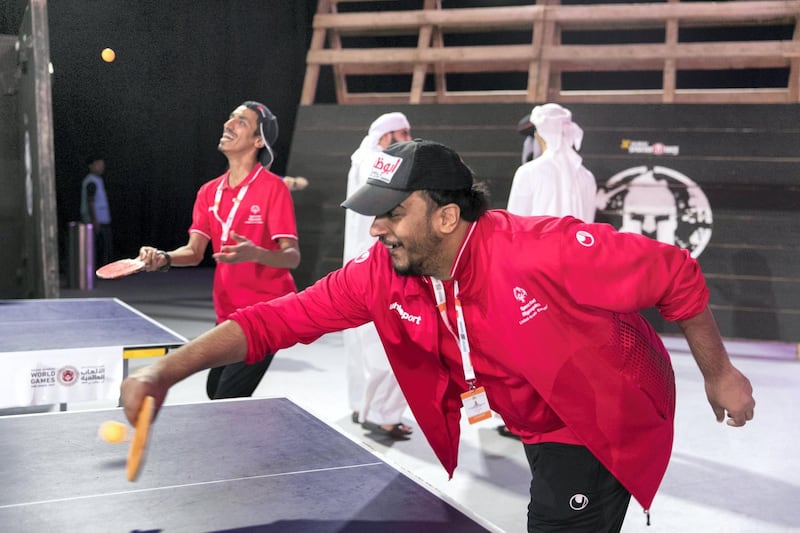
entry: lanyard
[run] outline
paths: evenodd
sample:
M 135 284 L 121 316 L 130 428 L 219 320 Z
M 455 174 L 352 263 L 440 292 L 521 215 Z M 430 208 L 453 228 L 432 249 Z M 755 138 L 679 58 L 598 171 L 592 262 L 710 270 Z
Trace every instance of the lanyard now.
M 447 315 L 446 304 L 446 294 L 444 286 L 442 282 L 436 278 L 430 277 L 434 290 L 437 307 L 446 326 L 452 335 L 456 338 L 461 355 L 465 378 L 471 389 L 475 389 L 474 382 L 476 378 L 471 362 L 469 345 L 463 311 L 460 300 L 458 296 L 459 290 L 457 281 L 454 281 L 454 304 L 457 320 L 457 334 L 453 330 Z
M 223 192 L 223 188 L 229 177 L 230 173 L 223 179 L 219 182 L 215 195 L 214 206 L 210 209 L 213 213 L 215 217 L 220 223 L 222 227 L 221 244 L 224 244 L 228 239 L 229 233 L 236 213 L 240 204 L 244 198 L 250 185 L 257 178 L 263 167 L 259 168 L 251 179 L 241 187 L 239 193 L 233 200 L 233 205 L 227 218 L 224 222 L 219 215 L 219 208 Z

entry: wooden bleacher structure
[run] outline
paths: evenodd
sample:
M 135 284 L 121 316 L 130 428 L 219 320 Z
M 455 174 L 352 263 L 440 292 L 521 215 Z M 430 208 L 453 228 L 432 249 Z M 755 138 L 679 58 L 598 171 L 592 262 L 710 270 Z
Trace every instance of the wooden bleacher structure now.
M 699 259 L 711 291 L 711 305 L 724 337 L 798 343 L 800 335 L 800 152 L 800 0 L 663 2 L 567 5 L 551 0 L 530 0 L 527 5 L 474 7 L 478 0 L 448 3 L 473 7 L 442 8 L 442 0 L 319 0 L 288 165 L 289 174 L 308 176 L 312 186 L 295 197 L 303 259 L 294 276 L 302 288 L 341 265 L 345 211 L 338 205 L 344 199 L 351 152 L 358 146 L 372 120 L 386 111 L 403 111 L 410 119 L 412 135 L 452 145 L 491 190 L 492 207 L 505 208 L 513 175 L 520 163 L 521 136 L 516 131 L 517 121 L 537 104 L 556 101 L 567 105 L 586 134 L 580 154 L 601 186 L 625 168 L 664 166 L 683 173 L 700 185 L 713 209 L 713 235 Z M 680 146 L 680 156 L 626 153 L 626 139 Z M 595 90 L 594 78 L 609 75 L 633 84 Z M 651 312 L 648 316 L 660 332 L 675 333 L 676 327 Z M 598 210 L 598 221 L 609 222 L 620 213 Z M 485 76 L 483 85 L 470 85 L 471 77 Z
M 321 67 L 332 67 L 338 104 L 467 103 L 494 102 L 671 103 L 800 103 L 800 0 L 701 2 L 626 3 L 582 5 L 560 5 L 558 0 L 537 0 L 535 4 L 498 7 L 442 8 L 442 0 L 420 0 L 420 9 L 349 12 L 338 12 L 341 4 L 359 4 L 369 10 L 369 1 L 320 0 L 314 20 L 301 105 L 313 105 Z M 789 69 L 785 87 L 724 88 L 679 88 L 676 83 L 679 71 L 716 71 L 733 69 Z M 658 89 L 580 90 L 562 90 L 562 74 L 580 72 L 622 72 L 661 71 L 662 87 Z M 770 26 L 794 26 L 791 40 L 723 40 L 711 42 L 683 42 L 679 37 L 683 30 L 765 27 Z M 452 73 L 505 73 L 527 73 L 527 88 L 515 90 L 449 91 L 445 79 Z M 564 34 L 612 30 L 617 33 L 651 31 L 646 35 L 663 35 L 663 42 L 631 42 L 619 44 L 564 44 Z M 406 92 L 349 92 L 348 77 L 381 75 L 409 75 L 411 88 Z M 488 37 L 522 31 L 530 33 L 529 43 L 463 46 L 447 44 L 447 35 L 467 32 Z M 350 47 L 346 42 L 354 37 L 378 37 L 390 46 Z M 407 39 L 416 35 L 416 47 L 392 45 L 393 37 Z M 433 76 L 434 90 L 424 90 L 427 76 Z

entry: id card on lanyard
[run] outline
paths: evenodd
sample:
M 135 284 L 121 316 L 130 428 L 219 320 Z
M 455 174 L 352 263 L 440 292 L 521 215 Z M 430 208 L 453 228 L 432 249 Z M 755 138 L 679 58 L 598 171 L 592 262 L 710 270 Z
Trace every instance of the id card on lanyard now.
M 475 387 L 476 378 L 471 361 L 469 344 L 462 306 L 458 295 L 459 291 L 458 282 L 454 280 L 454 304 L 457 322 L 457 331 L 453 330 L 447 315 L 446 300 L 446 293 L 443 283 L 438 279 L 430 277 L 434 291 L 438 310 L 445 325 L 457 342 L 461 356 L 465 379 L 471 389 L 461 394 L 462 403 L 470 425 L 492 417 L 487 395 L 483 386 Z
M 226 219 L 223 221 L 219 214 L 219 209 L 222 197 L 224 186 L 228 179 L 229 173 L 219 183 L 215 194 L 214 205 L 210 209 L 216 218 L 220 223 L 222 227 L 221 240 L 221 245 L 225 244 L 229 237 L 230 230 L 239 207 L 246 194 L 249 187 L 262 171 L 263 167 L 259 167 L 251 179 L 241 187 L 237 195 L 233 200 L 233 205 Z

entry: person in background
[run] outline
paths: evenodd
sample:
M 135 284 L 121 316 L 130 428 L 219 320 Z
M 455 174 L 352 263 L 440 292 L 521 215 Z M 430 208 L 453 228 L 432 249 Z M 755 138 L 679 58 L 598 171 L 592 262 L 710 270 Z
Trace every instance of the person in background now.
M 113 236 L 110 209 L 103 177 L 105 170 L 105 162 L 103 158 L 95 154 L 86 158 L 88 172 L 82 181 L 81 188 L 81 219 L 84 224 L 91 224 L 93 228 L 95 253 L 95 266 L 101 266 L 107 264 L 113 259 Z
M 507 208 L 512 213 L 525 216 L 549 215 L 554 216 L 574 216 L 586 222 L 593 222 L 595 217 L 597 184 L 593 175 L 583 164 L 582 159 L 578 154 L 583 138 L 583 131 L 573 120 L 569 110 L 554 102 L 534 107 L 529 118 L 535 129 L 533 134 L 542 154 L 521 165 L 515 173 L 510 191 Z
M 596 185 L 593 174 L 582 165 L 582 159 L 576 152 L 580 147 L 583 136 L 583 130 L 572 121 L 571 112 L 557 104 L 547 104 L 536 107 L 518 123 L 517 130 L 527 138 L 523 146 L 523 163 L 517 170 L 513 179 L 507 207 L 508 211 L 517 215 L 530 216 L 542 215 L 559 216 L 570 215 L 588 222 L 594 222 Z M 497 427 L 498 433 L 504 437 L 517 438 L 504 424 Z
M 535 138 L 535 127 L 530 121 L 531 114 L 529 112 L 519 120 L 517 126 L 517 132 L 524 137 L 521 155 L 521 164 L 524 164 L 532 160 L 541 155 L 541 149 L 540 145 Z
M 224 124 L 217 149 L 228 159 L 228 171 L 203 185 L 197 192 L 187 244 L 167 252 L 148 245 L 141 247 L 139 258 L 146 262 L 146 271 L 167 270 L 172 266 L 197 266 L 204 258 L 206 248 L 211 244 L 216 264 L 213 285 L 213 299 L 218 323 L 240 308 L 295 292 L 296 287 L 290 271 L 299 265 L 300 257 L 294 208 L 289 189 L 282 178 L 269 171 L 274 158 L 272 147 L 278 136 L 277 119 L 264 104 L 248 100 L 236 108 Z M 268 368 L 274 356 L 272 352 L 263 354 L 258 363 L 253 365 L 237 362 L 211 369 L 207 379 L 207 395 L 211 399 L 251 396 Z
M 285 185 L 293 192 L 303 190 L 308 186 L 309 182 L 305 177 L 299 176 L 296 177 L 292 176 L 285 176 L 281 179 L 283 179 Z
M 343 336 L 347 360 L 348 394 L 352 421 L 360 424 L 374 434 L 397 439 L 406 439 L 413 432 L 412 428 L 401 422 L 401 417 L 406 408 L 407 404 L 389 364 L 380 340 L 373 324 L 369 323 L 356 328 L 345 330 Z M 351 156 L 351 167 L 348 174 L 347 189 L 348 197 L 365 184 L 372 158 L 393 143 L 411 140 L 410 125 L 406 116 L 399 112 L 390 112 L 382 115 L 373 121 L 359 147 Z M 348 209 L 345 215 L 344 250 L 343 257 L 345 264 L 370 248 L 376 240 L 370 234 L 371 217 L 361 215 Z

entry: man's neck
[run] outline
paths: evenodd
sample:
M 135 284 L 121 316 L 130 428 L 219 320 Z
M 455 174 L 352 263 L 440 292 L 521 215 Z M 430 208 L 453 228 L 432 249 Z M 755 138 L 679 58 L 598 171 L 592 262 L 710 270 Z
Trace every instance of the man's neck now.
M 249 157 L 245 158 L 228 158 L 229 165 L 228 182 L 229 187 L 236 187 L 250 174 L 256 162 L 255 158 Z
M 438 279 L 444 281 L 451 279 L 451 273 L 465 239 L 471 223 L 464 220 L 460 220 L 458 225 L 454 232 L 444 238 L 441 243 L 441 263 L 437 271 L 433 276 Z

